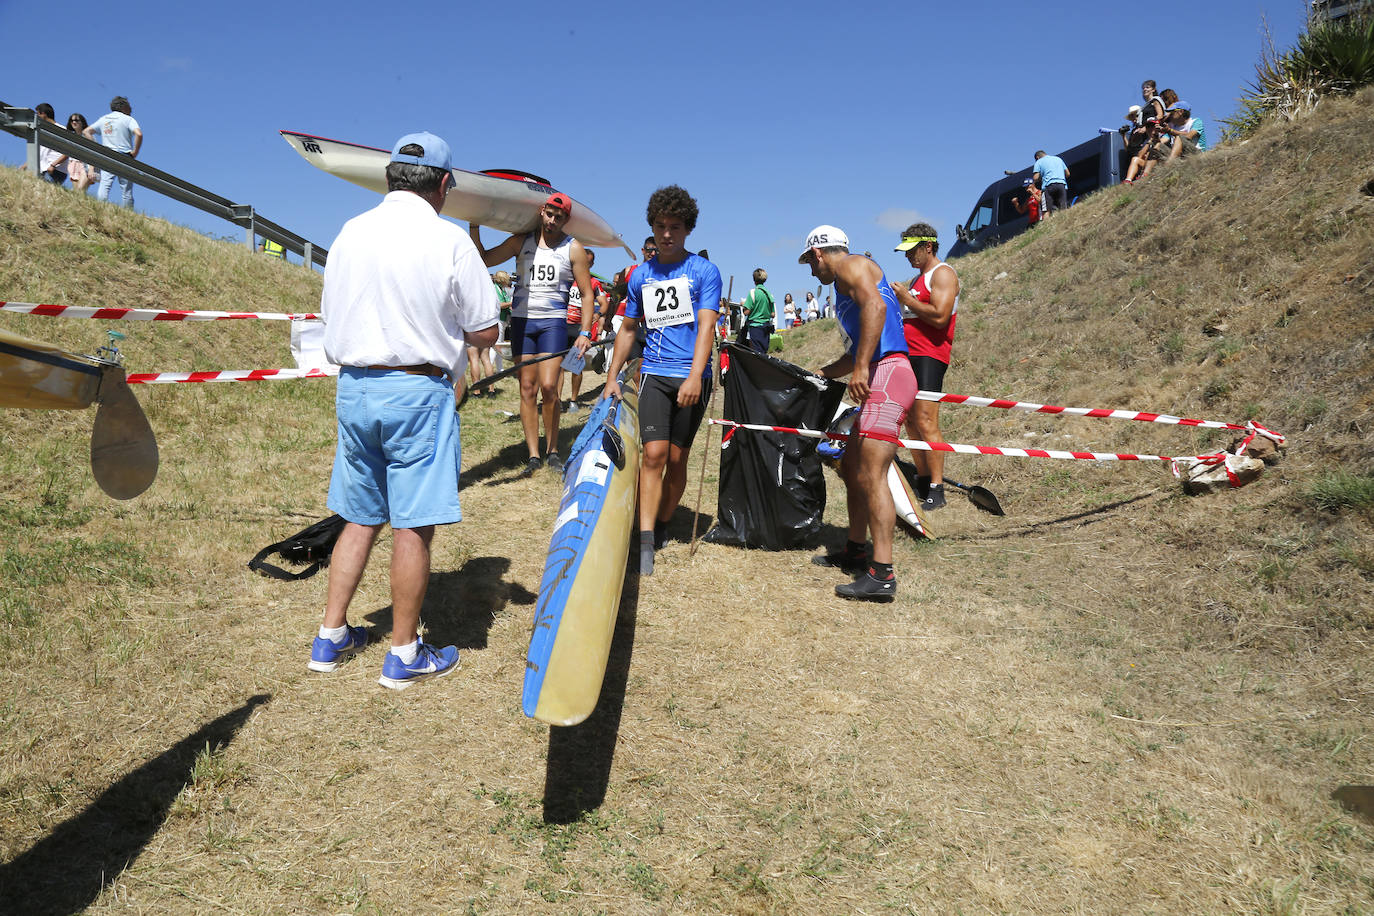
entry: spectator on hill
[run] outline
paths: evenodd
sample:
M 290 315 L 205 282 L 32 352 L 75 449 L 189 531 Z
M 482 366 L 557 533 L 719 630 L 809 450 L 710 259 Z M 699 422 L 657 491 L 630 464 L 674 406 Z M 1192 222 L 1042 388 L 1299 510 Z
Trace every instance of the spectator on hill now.
M 39 174 L 44 180 L 57 185 L 63 185 L 67 179 L 66 165 L 68 161 L 68 156 L 55 150 L 39 145 Z M 36 105 L 34 110 L 40 119 L 49 124 L 56 126 L 54 108 L 47 102 Z
M 1165 114 L 1159 117 L 1152 115 L 1145 119 L 1146 140 L 1129 164 L 1124 184 L 1130 184 L 1149 177 L 1156 162 L 1162 161 L 1171 157 L 1171 144 L 1175 137 L 1167 131 L 1168 108 L 1178 102 L 1178 96 L 1173 89 L 1166 89 L 1158 98 L 1165 107 Z
M 1171 106 L 1163 129 L 1174 138 L 1168 159 L 1172 160 L 1206 150 L 1205 124 L 1201 118 L 1193 117 L 1189 103 L 1180 101 Z
M 307 664 L 311 671 L 330 672 L 368 645 L 368 630 L 348 624 L 348 610 L 381 527 L 389 522 L 393 531 L 390 569 L 392 633 L 378 683 L 397 691 L 458 669 L 458 648 L 430 646 L 419 639 L 419 617 L 429 581 L 434 526 L 460 522 L 458 475 L 461 453 L 453 377 L 463 363 L 463 346 L 489 347 L 497 338 L 499 309 L 477 246 L 457 226 L 439 216 L 453 182 L 450 147 L 431 133 L 415 133 L 396 141 L 386 170 L 388 193 L 379 205 L 347 222 L 331 246 L 321 301 L 326 356 L 340 367 L 336 396 L 338 440 L 327 505 L 347 521 L 332 552 L 326 609 Z
M 1040 216 L 1041 198 L 1042 192 L 1035 184 L 1033 179 L 1026 179 L 1023 192 L 1012 197 L 1012 206 L 1019 214 L 1029 214 L 1028 226 L 1033 226 L 1038 223 Z
M 789 294 L 785 298 L 783 309 L 783 319 L 782 328 L 789 330 L 794 326 L 796 317 L 797 309 Z M 808 301 L 811 295 L 808 293 Z
M 1131 106 L 1127 117 L 1131 123 L 1130 132 L 1127 137 L 1127 151 L 1133 158 L 1148 139 L 1149 130 L 1146 123 L 1151 119 L 1162 120 L 1165 115 L 1167 104 L 1156 93 L 1156 82 L 1152 79 L 1147 79 L 1141 83 L 1141 95 L 1143 106 Z
M 1067 190 L 1067 182 L 1070 176 L 1070 169 L 1060 157 L 1046 154 L 1044 150 L 1037 150 L 1034 156 L 1035 164 L 1033 168 L 1033 175 L 1038 176 L 1042 195 L 1042 215 L 1067 208 L 1068 203 Z
M 774 298 L 764 286 L 768 276 L 767 271 L 760 267 L 753 271 L 752 278 L 755 286 L 741 303 L 746 319 L 741 333 L 742 342 L 755 352 L 767 353 L 774 326 L 776 307 Z M 786 298 L 790 303 L 790 295 Z
M 258 247 L 258 252 L 279 260 L 286 261 L 286 251 L 283 245 L 264 237 L 260 239 Z
M 498 302 L 501 327 L 501 340 L 508 340 L 508 329 L 510 318 L 512 278 L 506 270 L 498 270 L 491 277 Z
M 100 180 L 100 170 L 83 162 L 69 157 L 67 165 L 67 170 L 73 188 L 84 193 L 92 185 Z M 80 113 L 74 113 L 69 116 L 67 124 L 68 129 L 74 133 L 83 134 L 88 122 L 85 116 Z
M 820 305 L 818 301 L 813 298 L 806 306 L 806 311 L 805 322 L 810 322 L 818 320 L 820 316 Z
M 89 139 L 96 139 L 99 135 L 99 142 L 112 151 L 125 153 L 132 158 L 136 158 L 141 148 L 143 134 L 138 123 L 132 116 L 132 109 L 128 99 L 122 96 L 115 96 L 111 101 L 111 111 L 86 128 L 82 134 Z M 129 208 L 133 207 L 133 184 L 131 179 L 117 175 L 106 169 L 101 175 L 97 198 L 103 201 L 108 200 L 111 187 L 117 177 L 122 191 L 122 205 Z

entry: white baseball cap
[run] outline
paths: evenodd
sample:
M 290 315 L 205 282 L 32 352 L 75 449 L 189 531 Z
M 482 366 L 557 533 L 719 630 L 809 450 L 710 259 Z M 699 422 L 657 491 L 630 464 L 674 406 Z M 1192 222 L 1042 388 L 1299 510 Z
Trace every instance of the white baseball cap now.
M 808 235 L 806 242 L 806 247 L 798 259 L 798 263 L 806 263 L 807 256 L 813 248 L 843 247 L 847 250 L 849 246 L 849 241 L 846 234 L 837 227 L 830 225 L 820 225 L 813 229 Z

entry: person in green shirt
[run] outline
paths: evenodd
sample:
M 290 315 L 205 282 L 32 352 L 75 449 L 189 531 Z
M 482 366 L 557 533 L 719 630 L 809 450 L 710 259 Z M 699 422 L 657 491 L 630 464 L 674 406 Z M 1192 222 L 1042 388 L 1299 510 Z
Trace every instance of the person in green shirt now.
M 745 319 L 742 336 L 744 343 L 757 352 L 767 353 L 774 328 L 775 302 L 772 296 L 763 285 L 767 279 L 767 271 L 761 267 L 753 271 L 753 279 L 755 286 L 743 302 Z

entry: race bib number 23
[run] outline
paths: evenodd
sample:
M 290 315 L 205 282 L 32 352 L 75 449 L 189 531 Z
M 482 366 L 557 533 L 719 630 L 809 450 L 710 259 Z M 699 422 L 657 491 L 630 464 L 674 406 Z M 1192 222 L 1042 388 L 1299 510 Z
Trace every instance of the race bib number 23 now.
M 641 300 L 645 324 L 648 329 L 659 330 L 673 326 L 691 323 L 695 318 L 687 276 L 668 280 L 646 282 L 641 291 Z

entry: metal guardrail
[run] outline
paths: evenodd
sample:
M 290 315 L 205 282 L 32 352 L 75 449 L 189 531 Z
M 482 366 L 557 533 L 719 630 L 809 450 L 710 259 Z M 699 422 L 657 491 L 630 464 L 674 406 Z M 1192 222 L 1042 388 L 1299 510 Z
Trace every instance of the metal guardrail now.
M 246 245 L 254 248 L 256 235 L 270 240 L 301 256 L 306 264 L 326 265 L 328 250 L 257 214 L 252 205 L 236 203 L 205 190 L 123 153 L 110 150 L 57 124 L 46 122 L 31 109 L 12 107 L 0 101 L 0 129 L 23 139 L 27 142 L 26 168 L 36 176 L 39 170 L 38 146 L 44 146 L 74 157 L 80 161 L 130 179 L 136 184 L 157 192 L 177 201 L 244 227 Z

